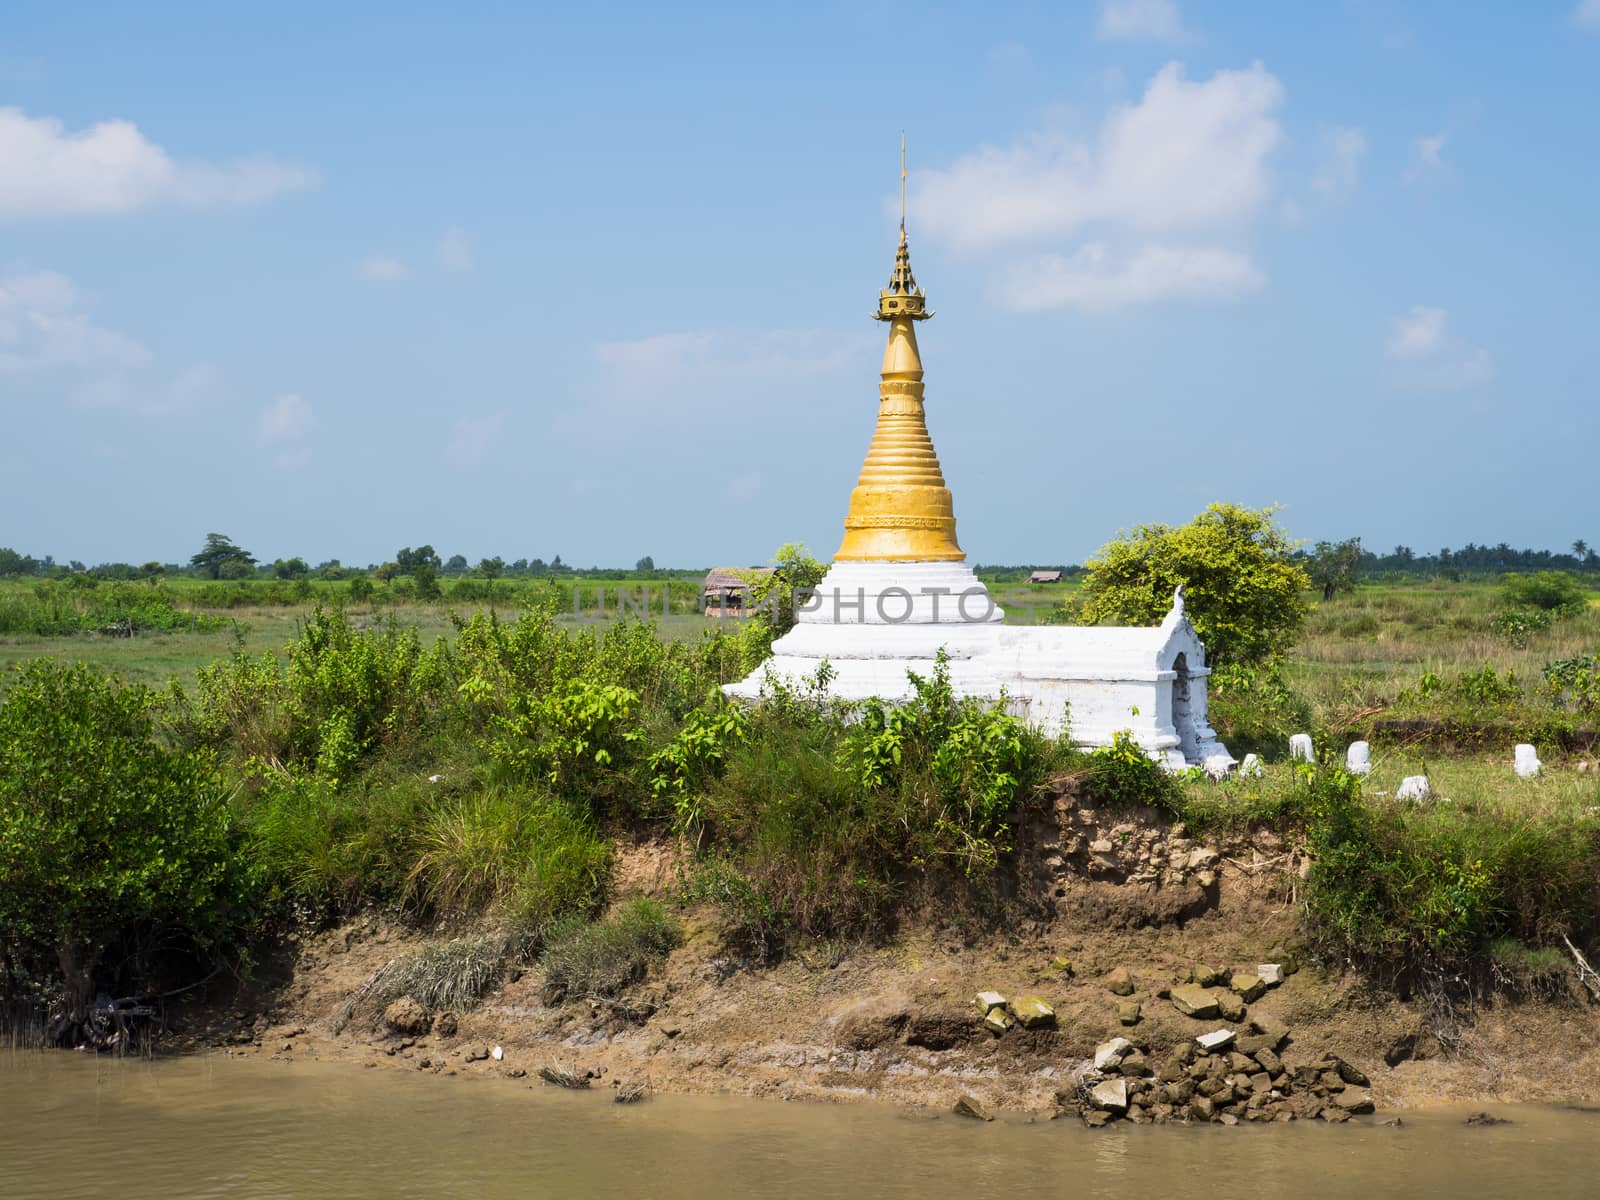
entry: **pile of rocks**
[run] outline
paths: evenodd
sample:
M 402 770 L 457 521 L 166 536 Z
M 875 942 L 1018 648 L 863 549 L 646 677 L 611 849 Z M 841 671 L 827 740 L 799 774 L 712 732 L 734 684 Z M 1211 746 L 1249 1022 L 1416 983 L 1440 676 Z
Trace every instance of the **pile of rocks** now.
M 1100 1127 L 1122 1118 L 1136 1124 L 1213 1122 L 1227 1125 L 1312 1118 L 1338 1122 L 1374 1109 L 1367 1075 L 1335 1055 L 1327 1054 L 1291 1067 L 1279 1054 L 1289 1032 L 1268 1022 L 1251 1021 L 1249 1034 L 1221 1027 L 1180 1046 L 1160 1064 L 1151 1063 L 1147 1047 L 1120 1036 L 1097 1047 L 1092 1065 L 1081 1077 L 1075 1091 L 1058 1093 L 1059 1116 L 1079 1115 L 1089 1127 Z
M 1032 996 L 1009 1000 L 997 991 L 982 991 L 977 994 L 975 1002 L 985 1029 L 998 1036 L 1018 1025 L 1025 1029 L 1053 1028 L 1057 1023 L 1054 1008 L 1040 997 Z

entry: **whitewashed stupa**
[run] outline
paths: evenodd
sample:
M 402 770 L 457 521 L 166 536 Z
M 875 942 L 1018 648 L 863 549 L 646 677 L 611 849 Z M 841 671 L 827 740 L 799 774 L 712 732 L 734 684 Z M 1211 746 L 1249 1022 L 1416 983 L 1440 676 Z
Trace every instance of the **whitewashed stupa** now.
M 914 325 L 933 316 L 912 274 L 903 216 L 893 275 L 874 316 L 890 326 L 881 377 L 877 426 L 846 516 L 844 539 L 817 591 L 799 611 L 796 626 L 774 644 L 772 657 L 742 682 L 725 687 L 728 695 L 755 700 L 775 681 L 796 689 L 829 663 L 828 694 L 839 699 L 907 700 L 914 692 L 907 673 L 929 676 L 940 649 L 947 653 L 951 683 L 959 695 L 1005 700 L 1010 711 L 1053 735 L 1065 728 L 1079 745 L 1103 746 L 1126 729 L 1148 753 L 1173 767 L 1231 758 L 1207 722 L 1205 650 L 1185 616 L 1180 592 L 1162 625 L 1152 628 L 1006 626 L 992 596 L 971 570 L 957 541 L 952 499 L 926 425 L 922 366 Z

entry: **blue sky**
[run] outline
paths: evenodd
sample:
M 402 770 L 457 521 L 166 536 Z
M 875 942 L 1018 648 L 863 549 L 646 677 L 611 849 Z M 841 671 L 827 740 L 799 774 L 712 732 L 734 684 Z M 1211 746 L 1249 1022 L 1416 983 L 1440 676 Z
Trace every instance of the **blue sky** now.
M 1498 6 L 1356 0 L 1319 5 L 1087 0 L 1081 4 L 700 6 L 122 5 L 12 2 L 0 22 L 0 545 L 87 561 L 185 558 L 214 529 L 260 555 L 379 562 L 401 545 L 588 564 L 756 562 L 790 539 L 830 556 L 873 425 L 883 329 L 867 318 L 893 261 L 900 130 L 909 137 L 912 260 L 939 317 L 921 328 L 932 432 L 955 496 L 960 538 L 972 561 L 1077 561 L 1128 524 L 1186 519 L 1212 500 L 1278 504 L 1293 535 L 1432 549 L 1469 540 L 1555 547 L 1600 537 L 1600 226 L 1600 0 Z

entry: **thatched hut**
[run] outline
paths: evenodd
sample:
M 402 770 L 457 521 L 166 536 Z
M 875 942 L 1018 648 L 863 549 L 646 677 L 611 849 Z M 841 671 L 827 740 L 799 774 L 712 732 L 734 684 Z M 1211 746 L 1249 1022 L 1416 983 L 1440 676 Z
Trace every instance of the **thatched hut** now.
M 746 611 L 746 595 L 753 581 L 773 574 L 773 568 L 741 568 L 718 567 L 710 570 L 703 581 L 701 607 L 707 615 L 715 617 L 744 615 Z

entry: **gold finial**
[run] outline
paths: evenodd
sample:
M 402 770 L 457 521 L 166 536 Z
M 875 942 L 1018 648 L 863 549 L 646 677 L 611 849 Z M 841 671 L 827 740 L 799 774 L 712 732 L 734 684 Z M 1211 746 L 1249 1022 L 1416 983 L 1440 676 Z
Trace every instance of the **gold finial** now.
M 875 319 L 882 321 L 905 319 L 916 321 L 927 319 L 935 314 L 927 310 L 925 294 L 917 285 L 911 268 L 906 232 L 906 179 L 905 136 L 902 132 L 901 208 L 900 235 L 894 267 L 888 287 L 881 291 L 878 311 L 874 315 Z
M 906 140 L 904 131 L 902 131 L 901 148 L 901 189 L 900 228 L 902 239 L 904 241 L 906 224 L 906 181 L 907 177 L 906 162 Z

